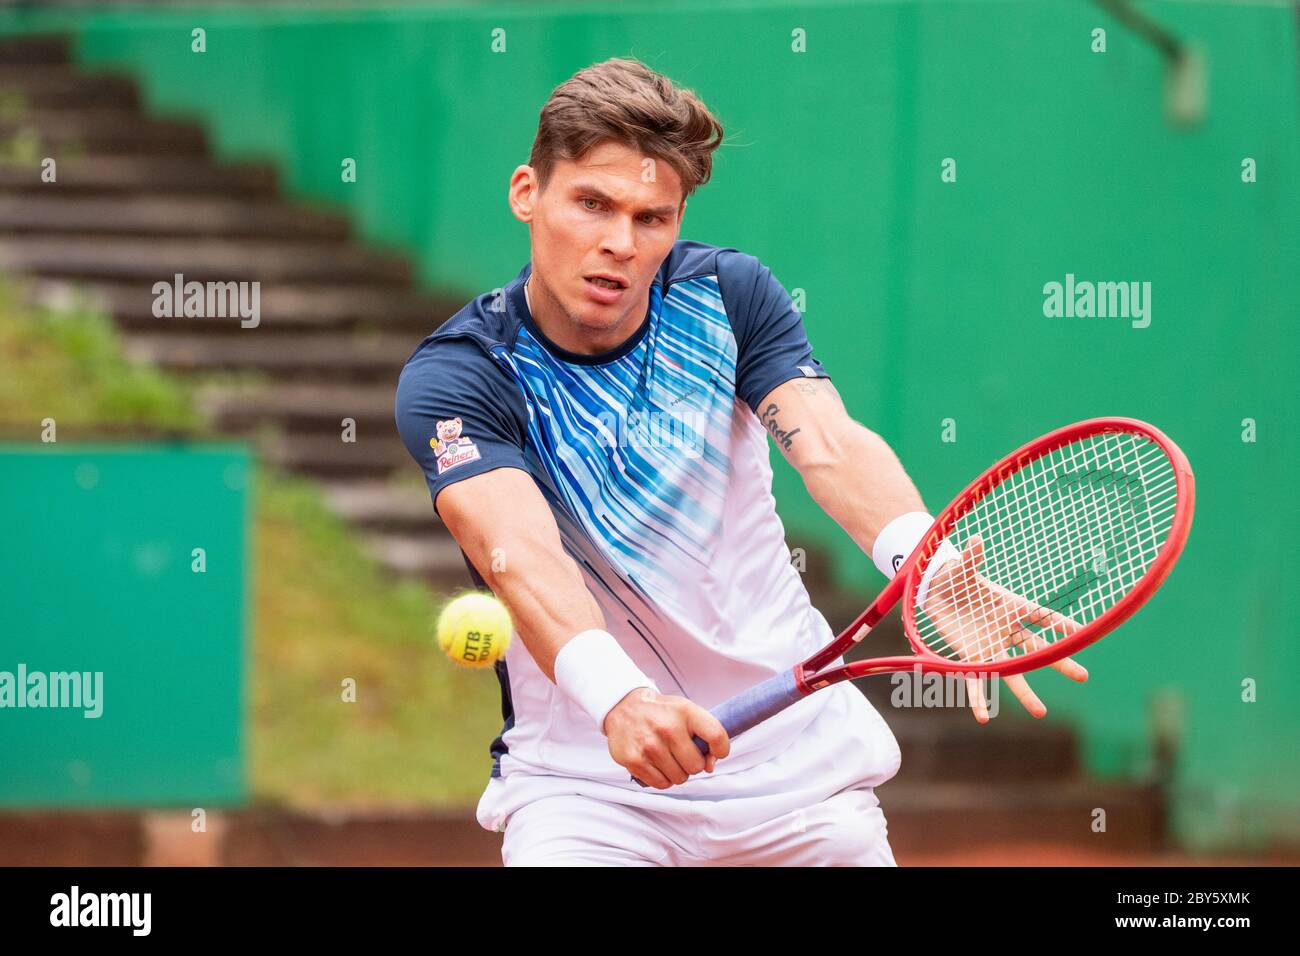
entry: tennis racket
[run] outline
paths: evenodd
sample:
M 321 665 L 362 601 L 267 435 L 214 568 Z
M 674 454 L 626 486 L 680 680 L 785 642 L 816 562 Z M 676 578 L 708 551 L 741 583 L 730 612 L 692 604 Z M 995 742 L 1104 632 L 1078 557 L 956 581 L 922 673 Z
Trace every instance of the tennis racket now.
M 829 644 L 789 670 L 752 687 L 710 710 L 733 738 L 818 690 L 846 680 L 901 671 L 1010 676 L 1047 666 L 1095 642 L 1131 616 L 1164 581 L 1179 556 L 1191 527 L 1195 480 L 1185 455 L 1167 436 L 1147 423 L 1127 418 L 1097 418 L 1057 429 L 1023 446 L 989 468 L 949 504 L 873 604 Z M 839 659 L 862 640 L 902 598 L 904 632 L 915 654 L 843 663 Z M 708 754 L 708 744 L 696 736 L 701 753 Z

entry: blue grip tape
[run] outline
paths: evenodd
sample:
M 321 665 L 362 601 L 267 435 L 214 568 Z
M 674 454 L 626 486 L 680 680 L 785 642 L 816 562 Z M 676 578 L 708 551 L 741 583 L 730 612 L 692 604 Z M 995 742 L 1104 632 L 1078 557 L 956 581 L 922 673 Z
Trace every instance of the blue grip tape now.
M 734 737 L 764 721 L 802 698 L 796 684 L 793 670 L 788 670 L 752 687 L 717 706 L 710 712 L 720 721 L 730 737 Z
M 733 738 L 783 710 L 803 697 L 796 684 L 793 670 L 788 670 L 752 687 L 717 706 L 710 711 L 724 727 L 729 737 Z M 697 736 L 692 738 L 703 756 L 710 752 L 707 742 Z M 644 783 L 633 776 L 633 781 L 644 787 Z

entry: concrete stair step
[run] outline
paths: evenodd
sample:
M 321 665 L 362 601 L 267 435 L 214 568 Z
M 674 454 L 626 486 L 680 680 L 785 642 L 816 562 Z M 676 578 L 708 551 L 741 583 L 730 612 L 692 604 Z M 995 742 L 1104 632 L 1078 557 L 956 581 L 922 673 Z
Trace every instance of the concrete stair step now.
M 174 157 L 129 152 L 119 155 L 70 156 L 59 161 L 57 183 L 42 182 L 40 164 L 0 164 L 0 193 L 11 195 L 17 194 L 60 195 L 134 194 L 145 192 L 156 199 L 168 194 L 188 195 L 197 194 L 239 197 L 269 197 L 277 193 L 279 180 L 277 168 L 267 164 L 250 162 L 217 164 L 205 157 Z
M 1005 783 L 992 778 L 966 783 L 939 783 L 916 780 L 906 767 L 909 754 L 905 751 L 901 775 L 876 790 L 888 823 L 890 842 L 896 854 L 944 852 L 967 846 L 1028 840 L 1107 852 L 1154 852 L 1163 848 L 1166 829 L 1166 806 L 1159 788 L 1135 784 L 1111 783 L 1088 779 L 1043 782 L 1021 781 Z M 1105 833 L 1093 832 L 1092 825 L 1096 809 L 1105 810 Z
M 67 63 L 70 59 L 70 38 L 62 34 L 31 34 L 31 35 L 11 37 L 0 40 L 0 64 L 10 65 L 17 64 L 40 64 Z
M 132 357 L 140 361 L 152 361 L 177 371 L 215 369 L 283 374 L 286 381 L 307 376 L 331 376 L 335 382 L 384 380 L 394 386 L 403 364 L 413 348 L 407 335 L 355 335 L 346 333 L 282 334 L 249 329 L 242 337 L 231 336 L 223 338 L 177 334 L 132 334 L 126 338 L 126 347 Z
M 174 156 L 182 154 L 200 156 L 208 152 L 206 133 L 199 124 L 188 120 L 147 118 L 133 109 L 27 109 L 18 117 L 0 116 L 0 140 L 9 139 L 34 131 L 45 148 L 57 149 L 60 153 L 111 154 L 163 153 Z
M 248 329 L 243 336 L 218 338 L 177 334 L 131 334 L 125 339 L 125 351 L 136 361 L 154 363 L 177 372 L 221 370 L 250 371 L 283 376 L 287 379 L 322 375 L 332 381 L 387 381 L 394 387 L 403 364 L 413 349 L 410 338 L 404 335 L 363 336 L 340 333 L 302 335 L 260 334 L 261 329 Z
M 428 490 L 422 485 L 359 481 L 346 483 L 328 482 L 322 487 L 327 501 L 334 512 L 358 526 L 370 531 L 391 533 L 395 531 L 412 534 L 451 536 L 434 512 Z
M 260 329 L 280 332 L 369 331 L 401 332 L 411 337 L 411 351 L 428 334 L 461 307 L 461 302 L 415 289 L 389 285 L 351 285 L 277 283 L 260 288 Z M 154 316 L 152 283 L 99 281 L 85 282 L 68 279 L 39 279 L 29 282 L 29 301 L 49 307 L 66 307 L 87 295 L 99 308 L 110 313 L 123 330 L 132 332 L 222 335 L 244 332 L 238 320 L 181 317 L 162 320 Z
M 299 282 L 322 280 L 338 284 L 349 283 L 409 285 L 412 269 L 408 260 L 346 243 L 308 240 L 242 240 L 238 242 L 206 238 L 120 238 L 109 241 L 97 236 L 80 234 L 54 237 L 39 236 L 14 239 L 0 237 L 0 269 L 44 277 L 140 282 L 150 289 L 158 281 L 171 281 L 178 272 L 188 281 L 228 281 Z
M 360 440 L 354 443 L 345 443 L 336 436 L 290 435 L 265 435 L 258 438 L 258 448 L 267 459 L 289 470 L 325 481 L 377 480 L 390 478 L 404 468 L 413 467 L 403 444 L 395 436 L 389 440 Z
M 332 511 L 363 531 L 364 546 L 370 555 L 395 573 L 422 579 L 438 592 L 446 593 L 469 586 L 470 580 L 459 546 L 433 511 L 428 493 L 422 486 L 363 480 L 348 482 L 331 481 L 324 484 L 325 499 Z
M 88 72 L 77 70 L 66 64 L 11 64 L 0 59 L 0 90 L 4 90 L 12 108 L 73 109 L 91 107 L 134 110 L 139 106 L 138 88 L 132 77 L 103 70 Z
M 1042 782 L 1071 779 L 1079 774 L 1081 766 L 1075 737 L 1070 727 L 1056 723 L 1042 723 L 1019 713 L 1020 707 L 1008 692 L 1000 693 L 999 714 L 986 725 L 979 725 L 968 708 L 900 708 L 874 702 L 901 745 L 907 777 L 956 782 L 985 779 L 1007 782 L 1017 780 Z M 888 676 L 859 682 L 859 686 L 873 682 L 889 684 Z
M 0 232 L 43 235 L 72 234 L 103 236 L 155 236 L 220 237 L 226 239 L 273 238 L 346 240 L 351 230 L 346 216 L 271 200 L 170 196 L 69 197 L 48 193 L 0 197 Z
M 364 546 L 371 556 L 396 573 L 422 579 L 438 592 L 447 593 L 470 585 L 470 579 L 459 547 L 450 535 L 432 535 L 420 536 L 379 534 L 368 533 L 363 536 Z
M 240 389 L 211 389 L 202 394 L 202 406 L 211 413 L 220 428 L 232 430 L 246 429 L 270 421 L 285 431 L 301 433 L 325 431 L 338 434 L 343 418 L 353 418 L 359 435 L 395 435 L 393 384 L 372 385 L 296 384 L 269 386 L 251 393 Z

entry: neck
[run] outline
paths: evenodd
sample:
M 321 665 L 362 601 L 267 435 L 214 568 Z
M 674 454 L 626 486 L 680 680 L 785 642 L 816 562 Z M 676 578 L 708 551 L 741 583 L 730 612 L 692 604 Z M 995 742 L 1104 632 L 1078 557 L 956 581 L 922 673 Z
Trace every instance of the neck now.
M 648 306 L 648 294 L 638 309 L 628 314 L 616 327 L 600 330 L 585 329 L 572 322 L 556 302 L 554 308 L 548 306 L 551 301 L 543 294 L 539 296 L 542 308 L 540 312 L 531 294 L 531 273 L 524 286 L 524 292 L 529 312 L 534 322 L 551 342 L 563 350 L 579 355 L 596 355 L 615 350 L 639 331 Z

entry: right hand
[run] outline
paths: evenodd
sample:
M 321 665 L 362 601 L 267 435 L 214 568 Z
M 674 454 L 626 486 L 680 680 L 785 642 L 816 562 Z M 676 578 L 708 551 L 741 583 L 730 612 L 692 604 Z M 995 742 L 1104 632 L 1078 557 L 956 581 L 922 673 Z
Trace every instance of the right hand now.
M 649 688 L 639 688 L 626 695 L 606 716 L 603 728 L 612 758 L 647 786 L 662 790 L 684 783 L 691 776 L 705 771 L 712 773 L 717 759 L 726 758 L 730 749 L 729 737 L 720 722 L 709 712 L 685 698 L 660 694 Z M 710 752 L 706 757 L 700 752 L 692 737 L 696 735 L 708 743 Z

